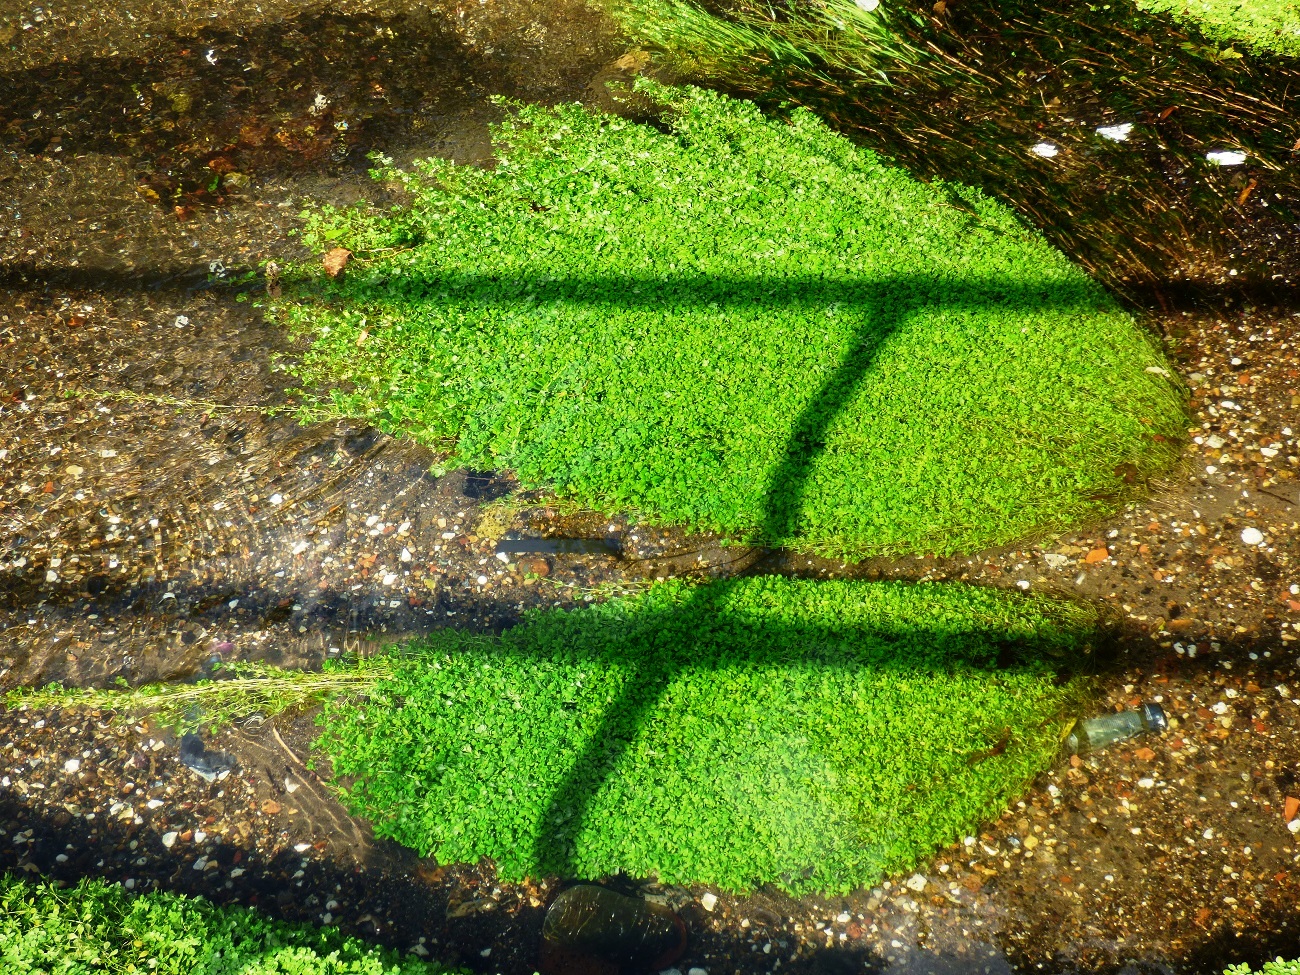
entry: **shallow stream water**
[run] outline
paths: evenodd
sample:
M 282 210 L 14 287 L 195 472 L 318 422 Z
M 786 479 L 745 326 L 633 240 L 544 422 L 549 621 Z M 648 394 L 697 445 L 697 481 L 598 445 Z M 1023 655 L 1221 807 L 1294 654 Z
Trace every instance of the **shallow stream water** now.
M 1185 702 L 1183 731 L 1147 760 L 1127 750 L 1054 774 L 978 840 L 991 854 L 941 850 L 920 893 L 897 884 L 832 901 L 795 902 L 767 890 L 704 912 L 693 890 L 654 891 L 688 912 L 698 964 L 712 971 L 802 971 L 1213 970 L 1295 946 L 1297 867 L 1278 810 L 1300 774 L 1293 707 L 1272 688 L 1296 667 L 1288 585 L 1299 583 L 1292 425 L 1299 417 L 1294 289 L 1300 262 L 1300 68 L 1220 55 L 1155 20 L 1139 31 L 1081 3 L 1034 11 L 970 4 L 926 24 L 952 59 L 970 58 L 980 76 L 838 92 L 785 76 L 762 84 L 772 101 L 795 97 L 923 177 L 964 178 L 1005 199 L 1130 301 L 1193 380 L 1195 421 L 1227 446 L 1199 446 L 1150 503 L 1073 535 L 953 560 L 877 560 L 853 567 L 565 510 L 513 492 L 508 476 L 458 471 L 435 477 L 431 452 L 346 421 L 304 426 L 264 411 L 288 403 L 271 355 L 294 351 L 239 295 L 245 270 L 304 257 L 292 235 L 302 199 L 382 199 L 366 173 L 368 152 L 486 162 L 493 96 L 611 105 L 602 86 L 639 66 L 608 23 L 580 3 L 516 0 L 70 2 L 0 6 L 0 342 L 0 684 L 186 678 L 234 656 L 299 666 L 443 625 L 498 629 L 532 606 L 582 603 L 665 576 L 764 571 L 879 578 L 956 578 L 1077 593 L 1117 614 L 1108 704 L 1161 693 Z M 439 868 L 379 844 L 372 849 L 324 792 L 291 818 L 279 744 L 253 740 L 225 744 L 249 767 L 255 819 L 175 766 L 175 741 L 159 760 L 174 771 L 176 815 L 235 820 L 222 857 L 277 851 L 251 888 L 214 887 L 217 897 L 261 901 L 290 916 L 320 920 L 308 898 L 286 897 L 284 835 L 325 844 L 310 896 L 344 885 L 356 906 L 339 923 L 404 948 L 435 929 L 443 958 L 485 971 L 532 972 L 538 890 L 499 887 L 485 868 Z M 0 792 L 2 816 L 49 831 L 48 847 L 22 861 L 62 877 L 94 872 L 212 894 L 198 876 L 177 879 L 152 821 L 96 836 L 66 806 L 90 807 L 135 774 L 106 760 L 103 783 Z M 55 715 L 40 733 L 13 712 L 0 715 L 15 755 L 91 745 Z M 1145 763 L 1161 764 L 1160 800 L 1136 814 Z M 1214 168 L 1204 152 L 1231 146 L 1251 152 L 1246 166 Z M 1130 141 L 1107 143 L 1095 127 L 1133 121 Z M 1236 731 L 1207 709 L 1231 689 Z M 1240 528 L 1259 524 L 1269 546 L 1243 552 Z M 156 752 L 124 731 L 123 763 Z M 87 852 L 59 866 L 56 837 Z M 138 839 L 152 850 L 148 867 L 124 851 Z M 352 855 L 384 880 L 356 880 Z M 1227 842 L 1182 848 L 1206 830 Z M 1075 847 L 1051 862 L 1047 837 Z M 1033 835 L 1044 851 L 1026 859 L 1021 839 Z M 1050 160 L 1030 153 L 1039 141 L 1059 146 Z M 1271 459 L 1257 449 L 1275 441 L 1288 446 Z

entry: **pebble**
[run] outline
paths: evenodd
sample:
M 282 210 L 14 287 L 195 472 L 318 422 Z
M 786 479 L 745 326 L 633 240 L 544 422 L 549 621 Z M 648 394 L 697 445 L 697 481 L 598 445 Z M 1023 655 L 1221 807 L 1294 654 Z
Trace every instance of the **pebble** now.
M 905 882 L 905 886 L 912 891 L 919 893 L 924 891 L 928 882 L 925 876 L 918 873 L 913 875 Z
M 711 892 L 706 892 L 700 899 L 701 906 L 708 912 L 712 912 L 716 907 L 718 900 L 717 896 Z
M 1256 527 L 1248 527 L 1241 532 L 1241 538 L 1244 543 L 1251 546 L 1257 546 L 1263 542 L 1264 538 L 1263 534 Z
M 79 759 L 74 758 L 66 761 L 63 766 L 65 771 L 70 774 L 73 774 L 79 771 L 81 763 Z
M 156 799 L 151 799 L 146 803 L 146 807 L 151 810 L 158 809 L 164 805 L 163 801 Z
M 295 844 L 294 849 L 296 853 L 303 853 L 311 849 L 311 843 L 301 843 Z
M 175 831 L 170 831 L 163 834 L 161 838 L 161 841 L 164 847 L 169 849 L 173 847 L 178 837 L 178 833 Z

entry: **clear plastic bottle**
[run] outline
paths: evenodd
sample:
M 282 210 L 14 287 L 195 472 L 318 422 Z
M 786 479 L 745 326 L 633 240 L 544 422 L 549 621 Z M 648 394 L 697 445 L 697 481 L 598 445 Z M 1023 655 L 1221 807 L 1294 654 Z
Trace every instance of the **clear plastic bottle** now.
M 1167 717 L 1162 707 L 1155 703 L 1144 703 L 1137 710 L 1119 712 L 1082 720 L 1078 722 L 1066 740 L 1066 749 L 1071 755 L 1095 751 L 1119 741 L 1135 737 L 1148 732 L 1162 732 L 1168 727 Z
M 557 975 L 578 971 L 618 970 L 625 967 L 630 971 L 665 969 L 685 951 L 687 935 L 682 919 L 665 907 L 593 885 L 580 885 L 566 889 L 555 898 L 547 912 L 542 926 L 542 970 Z

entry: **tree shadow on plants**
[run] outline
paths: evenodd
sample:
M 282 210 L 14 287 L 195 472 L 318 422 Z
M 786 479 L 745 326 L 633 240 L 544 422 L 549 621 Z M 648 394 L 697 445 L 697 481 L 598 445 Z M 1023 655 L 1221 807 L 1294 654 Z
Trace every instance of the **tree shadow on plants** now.
M 673 278 L 517 276 L 510 280 L 470 274 L 406 274 L 390 279 L 392 288 L 379 302 L 397 307 L 444 302 L 450 293 L 466 304 L 588 306 L 624 311 L 665 306 L 734 308 L 803 307 L 814 313 L 841 307 L 854 323 L 837 347 L 839 361 L 792 419 L 778 449 L 763 490 L 763 511 L 755 533 L 762 542 L 780 545 L 798 536 L 808 493 L 833 425 L 853 401 L 884 347 L 920 314 L 995 308 L 1027 321 L 1036 310 L 1094 312 L 1107 299 L 1092 282 L 965 278 L 956 280 L 940 275 L 909 274 L 845 280 L 702 276 Z M 672 647 L 660 647 L 651 666 L 636 666 L 593 720 L 597 722 L 546 802 L 530 852 L 520 851 L 519 869 L 568 874 L 589 869 L 575 854 L 574 842 L 591 819 L 596 797 L 614 780 L 633 743 L 680 680 L 701 663 L 689 654 L 675 662 Z M 733 660 L 716 659 L 706 666 L 772 667 L 790 664 L 842 639 L 842 634 L 817 628 L 816 621 L 783 618 L 755 631 Z M 900 868 L 922 851 L 991 813 L 1042 766 L 1041 756 L 996 785 L 996 803 L 988 793 L 959 821 L 949 821 L 936 809 L 935 831 L 918 843 L 902 839 L 881 842 L 879 870 Z M 727 584 L 696 589 L 656 611 L 655 628 L 688 641 L 697 629 L 714 625 L 713 612 Z M 1005 635 L 999 647 L 982 665 L 989 681 L 1023 671 L 1019 666 L 998 670 L 1008 642 L 1022 644 L 1011 654 L 1031 669 L 1044 667 L 1030 631 Z M 997 757 L 1006 749 L 1005 727 L 979 725 L 980 740 L 969 742 L 967 770 Z M 782 878 L 732 876 L 733 884 L 778 879 L 797 888 L 844 881 L 818 874 L 815 859 Z M 368 296 L 374 309 L 377 280 L 360 273 L 354 280 L 325 285 L 330 301 Z M 592 663 L 608 663 L 620 654 L 621 632 L 592 653 Z M 816 666 L 851 669 L 859 665 L 840 647 L 838 658 Z M 918 762 L 912 787 L 925 794 L 924 782 L 935 771 Z M 927 639 L 943 645 L 942 607 L 934 606 L 936 629 Z M 869 629 L 854 631 L 863 639 L 882 640 L 880 633 Z M 1028 745 L 1019 727 L 1015 749 Z M 925 416 L 899 418 L 906 422 L 927 423 Z M 606 620 L 604 626 L 621 627 L 621 621 Z

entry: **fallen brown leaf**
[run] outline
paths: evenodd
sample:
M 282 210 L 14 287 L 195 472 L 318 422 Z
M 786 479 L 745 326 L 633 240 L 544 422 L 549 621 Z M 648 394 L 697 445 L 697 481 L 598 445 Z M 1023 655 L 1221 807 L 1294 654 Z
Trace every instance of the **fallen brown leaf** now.
M 343 271 L 352 256 L 352 252 L 345 248 L 337 247 L 325 252 L 322 256 L 322 264 L 327 274 L 332 278 L 337 278 Z

